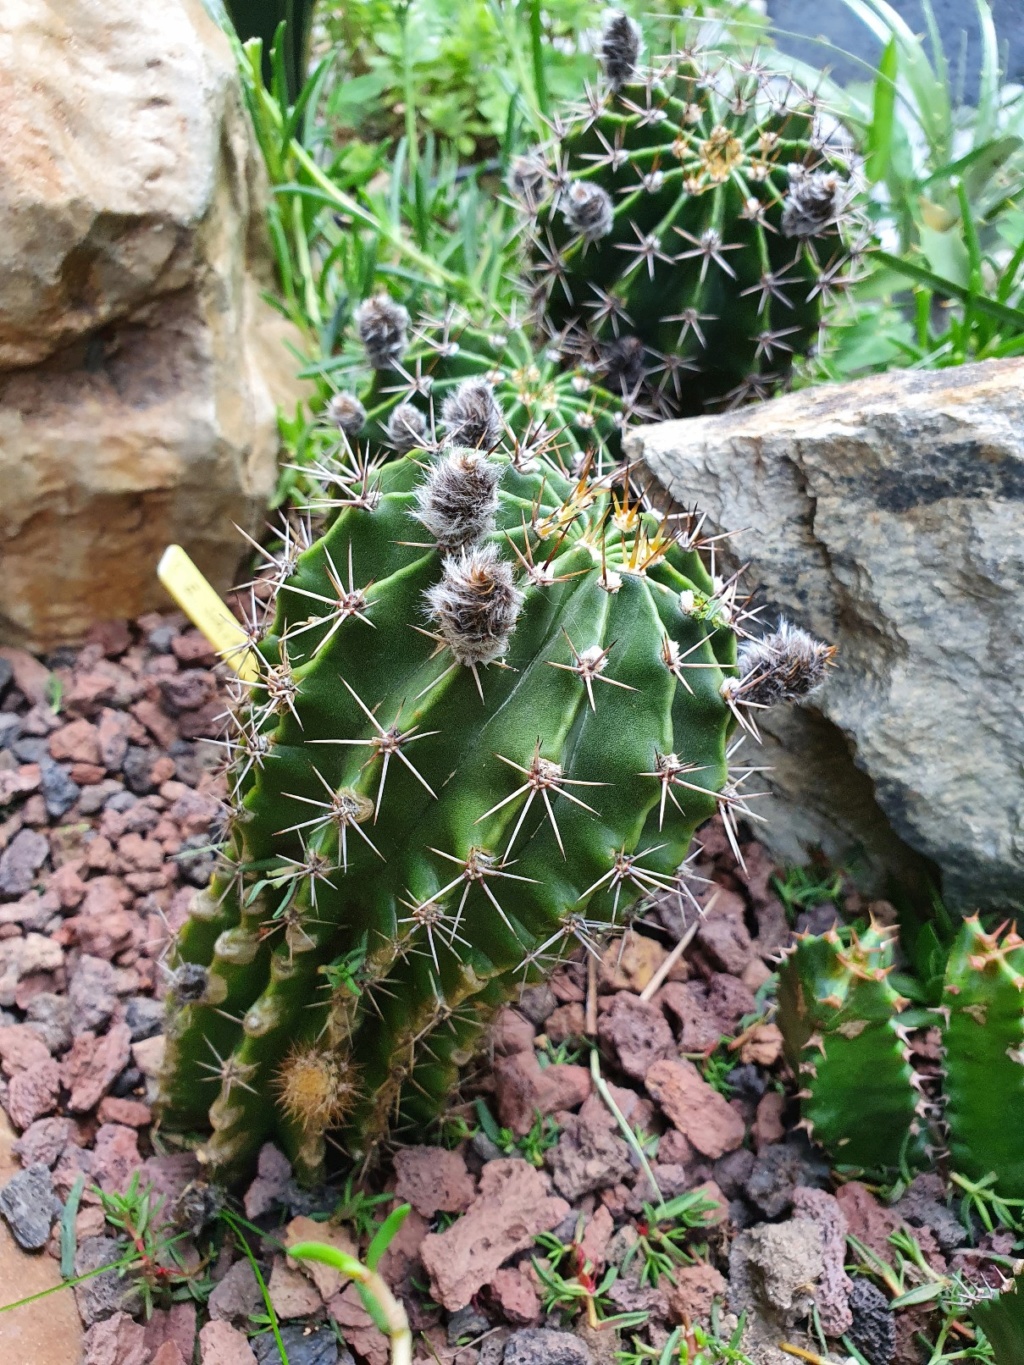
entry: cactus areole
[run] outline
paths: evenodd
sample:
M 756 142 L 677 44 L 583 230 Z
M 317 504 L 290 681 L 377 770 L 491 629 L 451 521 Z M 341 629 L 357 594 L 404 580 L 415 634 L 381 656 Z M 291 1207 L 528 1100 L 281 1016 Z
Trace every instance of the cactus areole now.
M 209 1133 L 201 1153 L 218 1176 L 244 1174 L 265 1139 L 281 1142 L 305 1178 L 319 1174 L 329 1138 L 351 1156 L 368 1156 L 387 1134 L 418 1133 L 448 1105 L 464 1066 L 497 1007 L 580 944 L 589 950 L 647 894 L 676 886 L 695 828 L 718 809 L 733 831 L 749 769 L 729 770 L 728 737 L 745 703 L 737 668 L 735 587 L 708 574 L 695 521 L 644 511 L 626 480 L 565 471 L 556 453 L 446 446 L 376 466 L 342 455 L 332 487 L 330 529 L 307 548 L 287 543 L 276 569 L 272 626 L 251 636 L 260 671 L 238 703 L 232 750 L 232 813 L 222 866 L 176 938 L 168 997 L 167 1052 L 159 1102 L 163 1130 Z

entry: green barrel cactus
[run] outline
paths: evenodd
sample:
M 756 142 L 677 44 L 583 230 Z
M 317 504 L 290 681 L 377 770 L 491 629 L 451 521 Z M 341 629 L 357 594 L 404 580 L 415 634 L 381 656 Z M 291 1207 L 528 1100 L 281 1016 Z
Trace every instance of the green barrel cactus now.
M 654 405 L 668 415 L 685 415 L 770 394 L 790 372 L 793 359 L 816 344 L 827 297 L 842 287 L 852 253 L 847 241 L 853 196 L 849 151 L 822 135 L 815 98 L 756 63 L 729 63 L 718 54 L 688 51 L 639 67 L 640 34 L 630 19 L 614 13 L 606 23 L 602 44 L 603 78 L 578 106 L 555 118 L 550 146 L 515 163 L 509 183 L 524 208 L 536 309 L 551 333 L 593 366 L 628 404 Z
M 718 810 L 734 832 L 750 768 L 730 769 L 730 733 L 744 705 L 765 692 L 764 662 L 776 652 L 792 698 L 819 682 L 832 651 L 791 630 L 753 651 L 750 680 L 737 660 L 735 586 L 712 578 L 702 560 L 697 521 L 657 517 L 640 505 L 629 484 L 566 468 L 557 445 L 492 444 L 508 426 L 491 390 L 472 378 L 453 391 L 446 420 L 461 442 L 375 464 L 357 458 L 335 470 L 330 527 L 314 544 L 288 544 L 275 572 L 276 602 L 269 628 L 250 632 L 258 669 L 239 700 L 232 772 L 233 807 L 222 867 L 177 936 L 170 965 L 166 1058 L 158 1110 L 164 1131 L 210 1133 L 201 1151 L 215 1176 L 244 1173 L 264 1139 L 281 1142 L 305 1179 L 317 1177 L 330 1140 L 351 1156 L 370 1157 L 388 1133 L 417 1134 L 443 1110 L 495 1009 L 580 943 L 590 950 L 643 896 L 677 886 L 695 827 Z
M 452 308 L 440 322 L 422 318 L 413 326 L 408 309 L 383 292 L 364 301 L 355 311 L 352 328 L 332 366 L 332 378 L 340 388 L 324 410 L 328 426 L 340 428 L 349 444 L 376 458 L 395 458 L 417 448 L 429 449 L 451 442 L 488 449 L 507 439 L 520 459 L 532 448 L 546 449 L 556 435 L 563 463 L 580 462 L 591 452 L 603 462 L 615 459 L 622 420 L 621 401 L 604 387 L 599 378 L 552 345 L 539 349 L 522 320 L 497 314 L 472 315 L 460 308 Z M 491 392 L 501 409 L 497 419 L 486 397 Z
M 974 1302 L 970 1313 L 975 1325 L 982 1329 L 991 1348 L 995 1365 L 1024 1365 L 1024 1277 L 1019 1272 L 1002 1291 Z M 1014 1268 L 1020 1271 L 1019 1260 Z
M 886 980 L 893 967 L 893 939 L 873 927 L 846 946 L 838 933 L 800 938 L 783 965 L 780 983 L 779 1018 L 790 1061 L 804 1083 L 804 1116 L 816 1139 L 844 1164 L 874 1168 L 923 1163 L 927 1155 L 947 1149 L 951 1169 L 973 1181 L 995 1174 L 997 1193 L 1006 1198 L 1024 1198 L 1024 1160 L 1018 1135 L 1024 1124 L 1024 942 L 1014 931 L 987 934 L 976 917 L 964 921 L 947 959 L 941 1005 L 935 1012 L 912 1011 Z M 928 1099 L 928 1084 L 913 1071 L 908 1031 L 923 1024 L 940 1028 L 943 1047 L 942 1094 Z

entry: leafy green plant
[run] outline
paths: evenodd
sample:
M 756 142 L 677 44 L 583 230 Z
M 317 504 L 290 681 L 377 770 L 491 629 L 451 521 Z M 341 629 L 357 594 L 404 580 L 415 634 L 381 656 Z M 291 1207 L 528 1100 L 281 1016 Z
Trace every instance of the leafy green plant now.
M 662 1276 L 675 1285 L 675 1270 L 678 1266 L 695 1263 L 706 1248 L 694 1247 L 689 1242 L 694 1229 L 707 1229 L 719 1211 L 718 1203 L 695 1190 L 654 1206 L 645 1202 L 642 1207 L 642 1216 L 637 1225 L 637 1240 L 624 1257 L 622 1267 L 624 1272 L 635 1259 L 640 1265 L 640 1282 L 656 1288 Z
M 873 268 L 856 290 L 862 317 L 830 334 L 837 347 L 824 361 L 825 372 L 833 377 L 892 366 L 944 367 L 974 360 L 1020 354 L 1024 343 L 1024 91 L 1002 83 L 995 26 L 987 0 L 974 0 L 981 47 L 977 103 L 971 108 L 956 93 L 961 84 L 950 70 L 931 4 L 923 0 L 926 38 L 920 39 L 887 0 L 843 0 L 880 41 L 884 50 L 872 85 L 829 90 L 841 118 L 856 132 L 865 151 L 864 173 L 873 188 L 871 212 L 881 245 L 867 256 Z
M 574 1241 L 566 1243 L 550 1232 L 539 1234 L 535 1241 L 545 1253 L 543 1259 L 534 1257 L 532 1262 L 543 1291 L 542 1298 L 545 1311 L 549 1313 L 560 1312 L 572 1317 L 582 1310 L 591 1329 L 613 1327 L 621 1329 L 645 1324 L 648 1315 L 645 1311 L 609 1315 L 610 1303 L 607 1295 L 619 1276 L 619 1267 L 609 1266 L 599 1278 L 592 1263 L 585 1256 L 581 1245 L 582 1223 L 581 1218 Z
M 483 1099 L 476 1099 L 475 1106 L 481 1130 L 505 1155 L 519 1155 L 539 1169 L 544 1166 L 544 1154 L 557 1144 L 561 1129 L 554 1119 L 537 1114 L 528 1133 L 520 1137 L 511 1130 L 498 1125 Z
M 695 1325 L 689 1329 L 675 1327 L 662 1347 L 651 1346 L 634 1338 L 631 1346 L 616 1353 L 619 1365 L 755 1365 L 742 1349 L 742 1340 L 745 1329 L 745 1314 L 727 1336 L 721 1322 L 721 1309 L 716 1302 L 712 1307 L 710 1326 Z
M 830 904 L 841 907 L 843 892 L 843 875 L 842 871 L 813 867 L 792 867 L 787 869 L 784 876 L 772 877 L 772 884 L 784 908 L 788 922 L 792 925 L 799 913 L 819 905 Z
M 123 1192 L 95 1189 L 106 1221 L 119 1237 L 125 1240 L 129 1249 L 126 1258 L 115 1267 L 141 1296 L 145 1316 L 149 1318 L 157 1305 L 165 1305 L 182 1294 L 203 1300 L 211 1287 L 197 1268 L 186 1260 L 179 1246 L 188 1234 L 175 1229 L 165 1216 L 165 1198 L 155 1193 L 152 1184 L 144 1185 L 135 1171 Z

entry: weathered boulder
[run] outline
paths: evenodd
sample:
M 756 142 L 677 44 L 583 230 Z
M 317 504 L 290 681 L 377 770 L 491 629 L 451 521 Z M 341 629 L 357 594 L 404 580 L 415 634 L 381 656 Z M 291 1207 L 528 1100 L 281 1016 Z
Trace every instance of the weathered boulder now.
M 881 886 L 887 873 L 920 880 L 933 866 L 941 872 L 943 893 L 954 906 L 1024 910 L 1024 715 L 1020 680 L 1024 673 L 1024 361 L 1006 360 L 929 373 L 900 371 L 850 384 L 820 387 L 730 413 L 640 429 L 626 442 L 629 456 L 642 459 L 681 504 L 697 504 L 709 514 L 705 531 L 750 527 L 726 547 L 721 561 L 730 569 L 749 561 L 749 581 L 771 608 L 839 645 L 838 667 L 823 691 L 804 707 L 766 716 L 762 725 L 773 796 L 758 807 L 769 822 L 760 829 L 781 858 L 798 861 L 815 844 L 836 860 L 857 861 Z
M 266 193 L 229 43 L 199 0 L 170 0 L 148 7 L 129 0 L 4 0 L 0 17 L 0 87 L 7 93 L 0 135 L 0 568 L 0 640 L 45 646 L 80 636 L 91 622 L 167 604 L 153 571 L 168 542 L 180 541 L 221 590 L 230 584 L 241 543 L 231 523 L 255 528 L 276 478 L 278 404 L 293 405 L 298 392 L 285 339 L 297 339 L 261 295 L 274 281 L 262 214 Z

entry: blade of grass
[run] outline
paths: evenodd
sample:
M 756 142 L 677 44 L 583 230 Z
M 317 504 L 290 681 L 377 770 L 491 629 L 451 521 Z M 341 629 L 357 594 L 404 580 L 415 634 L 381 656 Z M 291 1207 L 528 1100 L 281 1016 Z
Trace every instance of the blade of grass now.
M 970 291 L 924 268 L 879 249 L 874 249 L 866 253 L 880 263 L 944 296 L 954 298 L 963 303 L 972 303 L 977 311 L 992 317 L 1019 332 L 1024 330 L 1024 311 L 1003 304 L 982 294 L 972 296 Z

